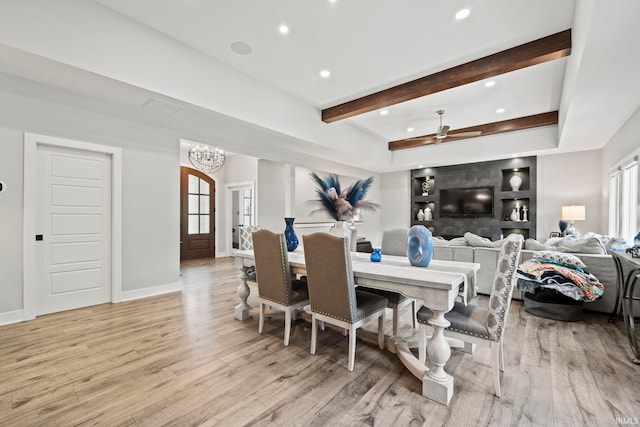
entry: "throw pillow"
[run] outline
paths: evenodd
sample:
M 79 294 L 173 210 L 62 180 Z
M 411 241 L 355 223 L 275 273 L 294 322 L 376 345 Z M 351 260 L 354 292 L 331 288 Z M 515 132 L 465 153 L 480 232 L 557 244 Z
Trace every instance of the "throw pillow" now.
M 450 246 L 467 246 L 467 240 L 463 237 L 459 237 L 449 240 L 448 242 Z
M 593 238 L 582 239 L 574 241 L 562 242 L 558 246 L 556 250 L 562 252 L 573 253 L 596 254 L 606 254 L 607 250 L 603 244 L 598 238 L 592 237 Z
M 501 247 L 504 242 L 503 240 L 493 241 L 479 236 L 469 232 L 464 234 L 464 238 L 469 246 L 478 247 L 497 248 Z
M 436 246 L 447 246 L 449 243 L 450 242 L 442 237 L 437 236 L 433 236 L 432 239 L 433 245 Z
M 530 250 L 539 251 L 541 250 L 545 250 L 549 249 L 546 245 L 534 239 L 528 238 L 530 239 L 526 239 L 525 244 L 525 249 Z
M 586 266 L 577 256 L 567 253 L 563 253 L 555 251 L 547 250 L 542 251 L 537 251 L 533 253 L 533 258 L 539 261 L 544 262 L 549 262 L 566 266 L 574 268 L 585 268 Z

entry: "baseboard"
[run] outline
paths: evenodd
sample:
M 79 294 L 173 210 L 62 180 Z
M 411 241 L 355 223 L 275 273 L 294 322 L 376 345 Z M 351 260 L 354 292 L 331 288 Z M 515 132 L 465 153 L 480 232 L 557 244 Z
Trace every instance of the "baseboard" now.
M 0 313 L 0 326 L 5 325 L 17 323 L 24 321 L 24 314 L 23 310 L 18 310 L 9 312 Z
M 125 301 L 139 299 L 163 294 L 182 291 L 182 285 L 178 282 L 162 285 L 154 286 L 128 291 L 122 291 L 121 296 L 121 301 Z

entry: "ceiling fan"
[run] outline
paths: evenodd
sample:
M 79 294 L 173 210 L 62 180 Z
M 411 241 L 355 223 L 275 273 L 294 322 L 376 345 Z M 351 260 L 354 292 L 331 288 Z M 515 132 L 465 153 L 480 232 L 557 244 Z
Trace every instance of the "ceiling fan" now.
M 445 110 L 441 109 L 436 111 L 440 118 L 440 124 L 435 134 L 406 139 L 407 141 L 416 140 L 423 140 L 429 138 L 433 138 L 433 143 L 437 144 L 441 142 L 447 138 L 466 138 L 476 136 L 478 136 L 483 132 L 479 131 L 470 131 L 454 133 L 449 134 L 450 126 L 448 125 L 443 125 L 442 120 Z

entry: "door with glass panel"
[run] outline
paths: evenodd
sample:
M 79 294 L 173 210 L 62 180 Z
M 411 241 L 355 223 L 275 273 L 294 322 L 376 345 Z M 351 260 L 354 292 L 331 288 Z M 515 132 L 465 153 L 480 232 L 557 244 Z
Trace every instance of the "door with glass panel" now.
M 214 226 L 215 204 L 215 182 L 208 176 L 194 169 L 186 167 L 181 167 L 181 260 L 209 257 L 215 257 L 215 230 Z

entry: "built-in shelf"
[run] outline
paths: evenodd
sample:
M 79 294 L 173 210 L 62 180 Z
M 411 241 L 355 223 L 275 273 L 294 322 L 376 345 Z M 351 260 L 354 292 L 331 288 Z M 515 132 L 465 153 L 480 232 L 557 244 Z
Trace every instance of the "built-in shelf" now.
M 496 240 L 509 234 L 516 233 L 532 238 L 536 238 L 536 157 L 526 157 L 460 165 L 455 165 L 432 168 L 416 169 L 411 171 L 411 225 L 424 225 L 431 229 L 435 236 L 462 236 L 466 231 Z M 475 187 L 493 187 L 493 215 L 474 217 L 439 217 L 440 202 L 439 192 L 444 189 L 469 188 Z M 418 212 L 428 207 L 432 210 L 433 220 L 418 221 Z M 524 206 L 527 211 L 526 221 L 511 221 L 511 214 L 514 208 L 518 208 L 519 219 L 524 220 Z M 516 181 L 520 181 L 520 186 L 516 190 L 511 184 Z M 427 194 L 423 195 L 423 186 L 426 181 Z M 514 179 L 515 174 L 518 178 Z

